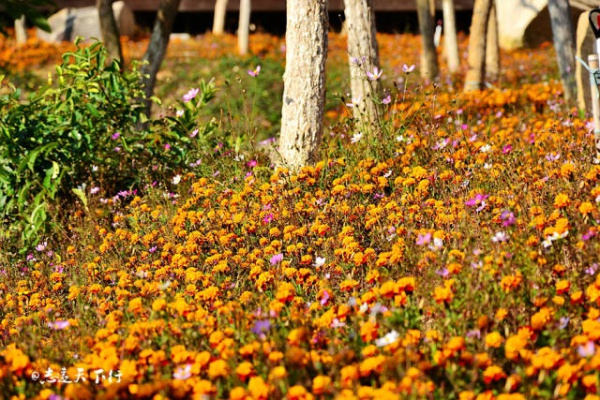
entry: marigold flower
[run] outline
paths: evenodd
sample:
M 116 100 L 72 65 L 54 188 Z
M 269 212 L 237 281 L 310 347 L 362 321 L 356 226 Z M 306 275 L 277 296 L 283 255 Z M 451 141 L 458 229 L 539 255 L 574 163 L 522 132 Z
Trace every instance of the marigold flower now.
M 506 378 L 506 374 L 499 366 L 493 365 L 488 367 L 487 367 L 483 374 L 484 380 L 485 383 L 488 384 L 492 382 L 497 381 L 501 379 Z
M 497 348 L 501 346 L 504 340 L 504 339 L 500 333 L 496 331 L 495 331 L 486 335 L 485 340 L 486 346 L 490 348 Z
M 209 364 L 209 369 L 208 374 L 211 379 L 215 379 L 220 377 L 224 378 L 228 376 L 229 372 L 229 365 L 224 359 L 219 359 L 214 361 Z

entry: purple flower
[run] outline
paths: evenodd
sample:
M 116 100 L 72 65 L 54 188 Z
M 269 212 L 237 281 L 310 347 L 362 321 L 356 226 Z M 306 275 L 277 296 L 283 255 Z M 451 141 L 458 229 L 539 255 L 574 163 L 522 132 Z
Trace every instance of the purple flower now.
M 407 64 L 404 64 L 402 67 L 403 72 L 407 74 L 411 73 L 415 69 L 415 65 L 407 66 Z
M 597 271 L 598 267 L 599 266 L 595 263 L 590 266 L 591 267 L 586 268 L 584 272 L 589 275 L 595 275 Z
M 195 129 L 190 133 L 189 137 L 192 138 L 193 138 L 198 134 L 199 130 L 197 128 Z
M 568 317 L 562 317 L 560 318 L 559 329 L 561 330 L 565 329 L 567 326 L 570 320 L 570 318 Z
M 506 227 L 510 226 L 516 223 L 516 219 L 514 215 L 515 214 L 508 210 L 506 210 L 501 214 L 502 224 L 505 228 Z
M 111 137 L 112 140 L 117 140 L 120 136 L 120 132 L 115 132 L 117 133 L 114 133 Z
M 182 98 L 185 103 L 189 102 L 190 101 L 196 97 L 199 92 L 199 89 L 197 88 L 192 88 L 185 94 L 184 94 Z
M 45 250 L 47 245 L 47 241 L 43 241 L 45 242 L 39 244 L 36 246 L 36 250 L 39 252 L 41 252 Z
M 467 200 L 465 203 L 466 206 L 474 206 L 479 205 L 477 211 L 481 211 L 481 209 L 485 208 L 486 202 L 485 204 L 485 199 L 486 199 L 490 196 L 488 195 L 477 194 L 476 196 L 472 198 Z
M 265 320 L 260 320 L 256 321 L 251 329 L 251 332 L 257 335 L 263 334 L 268 332 L 269 331 L 271 327 L 271 322 L 267 319 L 263 319 Z
M 270 223 L 274 218 L 274 217 L 272 213 L 268 213 L 263 219 L 263 222 L 266 224 Z
M 582 240 L 585 241 L 589 240 L 590 239 L 595 236 L 596 236 L 596 232 L 590 229 L 586 233 L 582 235 Z
M 384 99 L 383 97 L 382 103 L 385 105 L 387 105 L 391 103 L 391 95 L 388 94 Z
M 438 270 L 435 273 L 443 278 L 446 278 L 449 274 L 449 272 L 447 268 L 442 268 L 444 269 Z
M 325 290 L 322 297 L 320 301 L 320 303 L 322 306 L 326 305 L 328 301 L 330 298 L 329 292 L 326 290 Z
M 270 260 L 270 263 L 273 265 L 275 265 L 283 261 L 283 255 L 282 253 L 278 253 L 278 254 L 272 256 Z
M 379 79 L 382 75 L 382 70 L 380 70 L 376 67 L 375 67 L 373 72 L 366 72 L 367 75 L 370 80 L 375 81 Z
M 255 160 L 252 160 L 248 161 L 246 165 L 251 168 L 253 168 L 257 166 L 257 161 Z
M 593 341 L 588 341 L 586 345 L 580 345 L 577 347 L 577 351 L 580 357 L 585 358 L 592 357 L 595 353 L 595 345 Z
M 259 65 L 253 70 L 248 70 L 247 72 L 250 76 L 254 77 L 258 76 L 261 70 L 261 66 Z
M 480 339 L 481 337 L 481 332 L 479 329 L 476 329 L 469 331 L 466 333 L 466 337 L 469 338 L 475 338 Z
M 507 154 L 511 152 L 513 148 L 512 145 L 508 144 L 509 145 L 504 146 L 502 150 L 503 155 L 504 154 Z
M 417 238 L 416 243 L 417 245 L 422 246 L 427 244 L 430 243 L 432 237 L 431 233 L 428 233 L 424 234 L 419 234 Z
M 49 328 L 56 330 L 62 330 L 70 326 L 70 322 L 65 320 L 61 321 L 57 321 L 53 323 L 52 322 L 48 322 L 47 324 Z

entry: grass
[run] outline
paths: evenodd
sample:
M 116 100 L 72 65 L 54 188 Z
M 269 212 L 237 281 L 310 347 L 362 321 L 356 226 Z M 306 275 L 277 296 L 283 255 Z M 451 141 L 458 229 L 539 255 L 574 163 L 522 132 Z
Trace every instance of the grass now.
M 320 161 L 296 174 L 272 169 L 256 142 L 276 134 L 280 107 L 282 59 L 280 38 L 254 36 L 252 57 L 241 59 L 231 55 L 235 39 L 205 37 L 193 42 L 173 43 L 157 91 L 164 100 L 163 112 L 202 78 L 214 77 L 222 91 L 207 116 L 216 118 L 224 142 L 240 136 L 240 151 L 218 150 L 195 172 L 183 176 L 179 183 L 162 182 L 138 195 L 103 193 L 89 196 L 89 214 L 75 204 L 66 239 L 45 241 L 24 259 L 0 261 L 0 392 L 7 398 L 48 398 L 55 394 L 70 398 L 359 398 L 520 399 L 533 398 L 597 399 L 600 358 L 600 280 L 598 273 L 599 167 L 591 163 L 593 142 L 587 121 L 563 104 L 552 50 L 548 47 L 503 55 L 504 78 L 497 89 L 462 95 L 462 76 L 443 76 L 436 88 L 402 72 L 402 65 L 417 63 L 419 47 L 417 36 L 379 36 L 386 85 L 393 99 L 381 122 L 383 130 L 352 143 L 353 123 L 341 97 L 348 89 L 343 37 L 332 38 L 326 126 Z M 47 374 L 59 380 L 62 367 L 71 380 L 82 374 L 87 382 L 40 384 Z M 258 64 L 263 68 L 255 78 L 245 72 Z

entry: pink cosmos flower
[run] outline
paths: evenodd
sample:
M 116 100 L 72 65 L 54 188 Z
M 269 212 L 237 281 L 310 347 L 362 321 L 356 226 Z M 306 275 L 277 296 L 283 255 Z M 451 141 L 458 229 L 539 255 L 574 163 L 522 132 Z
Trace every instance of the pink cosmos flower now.
M 192 88 L 185 94 L 184 94 L 182 98 L 185 103 L 189 102 L 190 101 L 196 97 L 199 92 L 199 89 L 197 88 Z
M 261 66 L 259 65 L 253 70 L 248 70 L 247 72 L 250 76 L 254 77 L 258 76 L 261 70 Z

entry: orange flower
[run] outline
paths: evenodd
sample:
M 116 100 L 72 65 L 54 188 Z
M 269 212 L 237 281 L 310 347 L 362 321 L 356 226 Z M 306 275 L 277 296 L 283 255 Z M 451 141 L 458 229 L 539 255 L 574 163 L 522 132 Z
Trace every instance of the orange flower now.
M 253 365 L 249 362 L 245 361 L 238 365 L 238 366 L 235 371 L 240 380 L 244 381 L 254 374 L 254 369 Z
M 378 337 L 378 326 L 375 322 L 367 321 L 362 324 L 360 332 L 361 337 L 363 341 L 363 342 L 368 343 L 372 341 L 376 338 Z
M 229 365 L 224 359 L 219 359 L 214 361 L 209 364 L 209 372 L 208 372 L 210 379 L 214 380 L 215 379 L 221 377 L 226 378 L 229 374 Z
M 501 379 L 506 378 L 506 373 L 499 367 L 495 365 L 494 365 L 487 367 L 483 374 L 484 380 L 485 383 L 488 384 L 492 382 L 497 381 Z
M 562 208 L 566 208 L 570 203 L 570 201 L 569 196 L 563 193 L 560 193 L 555 197 L 554 202 L 554 207 L 559 209 Z
M 500 333 L 496 331 L 495 331 L 486 335 L 485 342 L 487 347 L 492 348 L 499 348 L 504 340 Z
M 331 379 L 327 376 L 319 375 L 313 379 L 313 385 L 312 390 L 315 395 L 321 395 L 325 393 L 327 393 L 333 388 L 332 385 Z
M 258 376 L 255 376 L 250 378 L 248 385 L 248 389 L 253 399 L 261 400 L 265 400 L 269 398 L 269 394 L 270 388 L 269 384 L 265 383 L 262 377 Z

